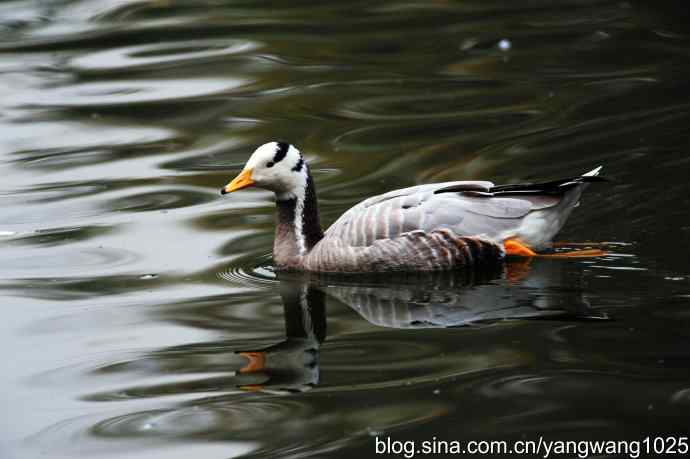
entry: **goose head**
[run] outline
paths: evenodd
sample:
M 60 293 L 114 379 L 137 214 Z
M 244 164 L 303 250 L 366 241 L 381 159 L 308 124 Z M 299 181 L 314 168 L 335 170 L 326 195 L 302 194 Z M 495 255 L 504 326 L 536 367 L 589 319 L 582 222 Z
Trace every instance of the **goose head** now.
M 279 199 L 289 199 L 303 196 L 307 185 L 308 173 L 306 164 L 299 150 L 291 144 L 273 141 L 262 145 L 255 150 L 240 173 L 221 190 L 221 194 L 227 194 L 247 187 L 254 186 L 275 192 Z

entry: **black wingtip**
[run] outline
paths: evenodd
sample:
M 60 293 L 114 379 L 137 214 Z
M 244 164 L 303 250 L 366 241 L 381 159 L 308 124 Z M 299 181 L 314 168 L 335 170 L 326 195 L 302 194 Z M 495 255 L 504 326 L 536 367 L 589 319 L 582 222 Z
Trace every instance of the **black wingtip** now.
M 613 180 L 607 177 L 601 176 L 596 175 L 598 176 L 582 176 L 580 179 L 581 182 L 610 182 Z
M 434 191 L 434 194 L 446 193 L 451 192 L 467 192 L 482 193 L 486 193 L 490 191 L 488 187 L 478 184 L 462 184 L 460 185 L 454 185 L 438 189 Z
M 453 185 L 435 190 L 433 194 L 448 193 L 462 193 L 463 195 L 475 197 L 494 197 L 523 196 L 526 194 L 534 194 L 557 195 L 565 193 L 568 190 L 583 183 L 598 182 L 611 182 L 611 179 L 597 175 L 591 175 L 585 174 L 581 176 L 541 183 L 529 183 L 500 185 L 488 188 L 475 184 L 467 184 Z M 598 173 L 599 168 L 594 170 Z

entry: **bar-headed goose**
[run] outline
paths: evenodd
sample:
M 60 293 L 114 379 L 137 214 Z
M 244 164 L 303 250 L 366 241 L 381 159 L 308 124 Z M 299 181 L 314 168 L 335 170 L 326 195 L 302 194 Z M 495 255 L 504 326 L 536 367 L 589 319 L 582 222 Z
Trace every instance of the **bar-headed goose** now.
M 500 261 L 506 255 L 531 256 L 548 247 L 576 205 L 588 182 L 602 180 L 598 177 L 601 167 L 577 177 L 536 184 L 495 185 L 487 181 L 461 181 L 422 185 L 396 190 L 364 200 L 347 211 L 324 232 L 321 228 L 314 183 L 305 159 L 296 147 L 284 142 L 269 142 L 256 149 L 239 175 L 220 191 L 223 195 L 252 185 L 275 192 L 278 212 L 273 254 L 277 269 L 325 272 L 350 272 L 421 271 L 447 270 Z

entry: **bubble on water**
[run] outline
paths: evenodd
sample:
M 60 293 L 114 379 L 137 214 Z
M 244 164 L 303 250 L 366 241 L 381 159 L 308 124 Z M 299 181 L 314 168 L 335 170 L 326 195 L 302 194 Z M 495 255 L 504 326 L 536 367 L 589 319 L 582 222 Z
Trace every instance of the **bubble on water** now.
M 503 51 L 507 51 L 511 49 L 512 45 L 511 41 L 507 39 L 501 39 L 498 43 L 498 48 Z

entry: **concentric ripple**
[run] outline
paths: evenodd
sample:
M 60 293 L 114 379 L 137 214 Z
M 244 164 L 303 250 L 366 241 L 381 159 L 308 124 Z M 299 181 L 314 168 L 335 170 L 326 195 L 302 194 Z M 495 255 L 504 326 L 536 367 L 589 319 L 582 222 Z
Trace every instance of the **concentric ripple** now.
M 228 267 L 226 271 L 217 272 L 217 277 L 225 281 L 247 286 L 263 286 L 274 285 L 277 283 L 274 268 L 270 263 L 272 260 L 272 254 L 268 253 L 258 257 L 252 257 L 251 259 L 235 261 L 232 266 Z
M 292 417 L 302 417 L 308 415 L 308 407 L 297 402 L 262 400 L 248 400 L 232 403 L 200 404 L 188 407 L 182 406 L 176 409 L 138 412 L 119 416 L 98 422 L 90 429 L 92 434 L 105 437 L 158 436 L 186 436 L 202 434 L 212 434 L 217 430 L 233 429 L 232 431 L 244 436 L 262 436 L 262 430 L 268 425 L 278 424 Z

